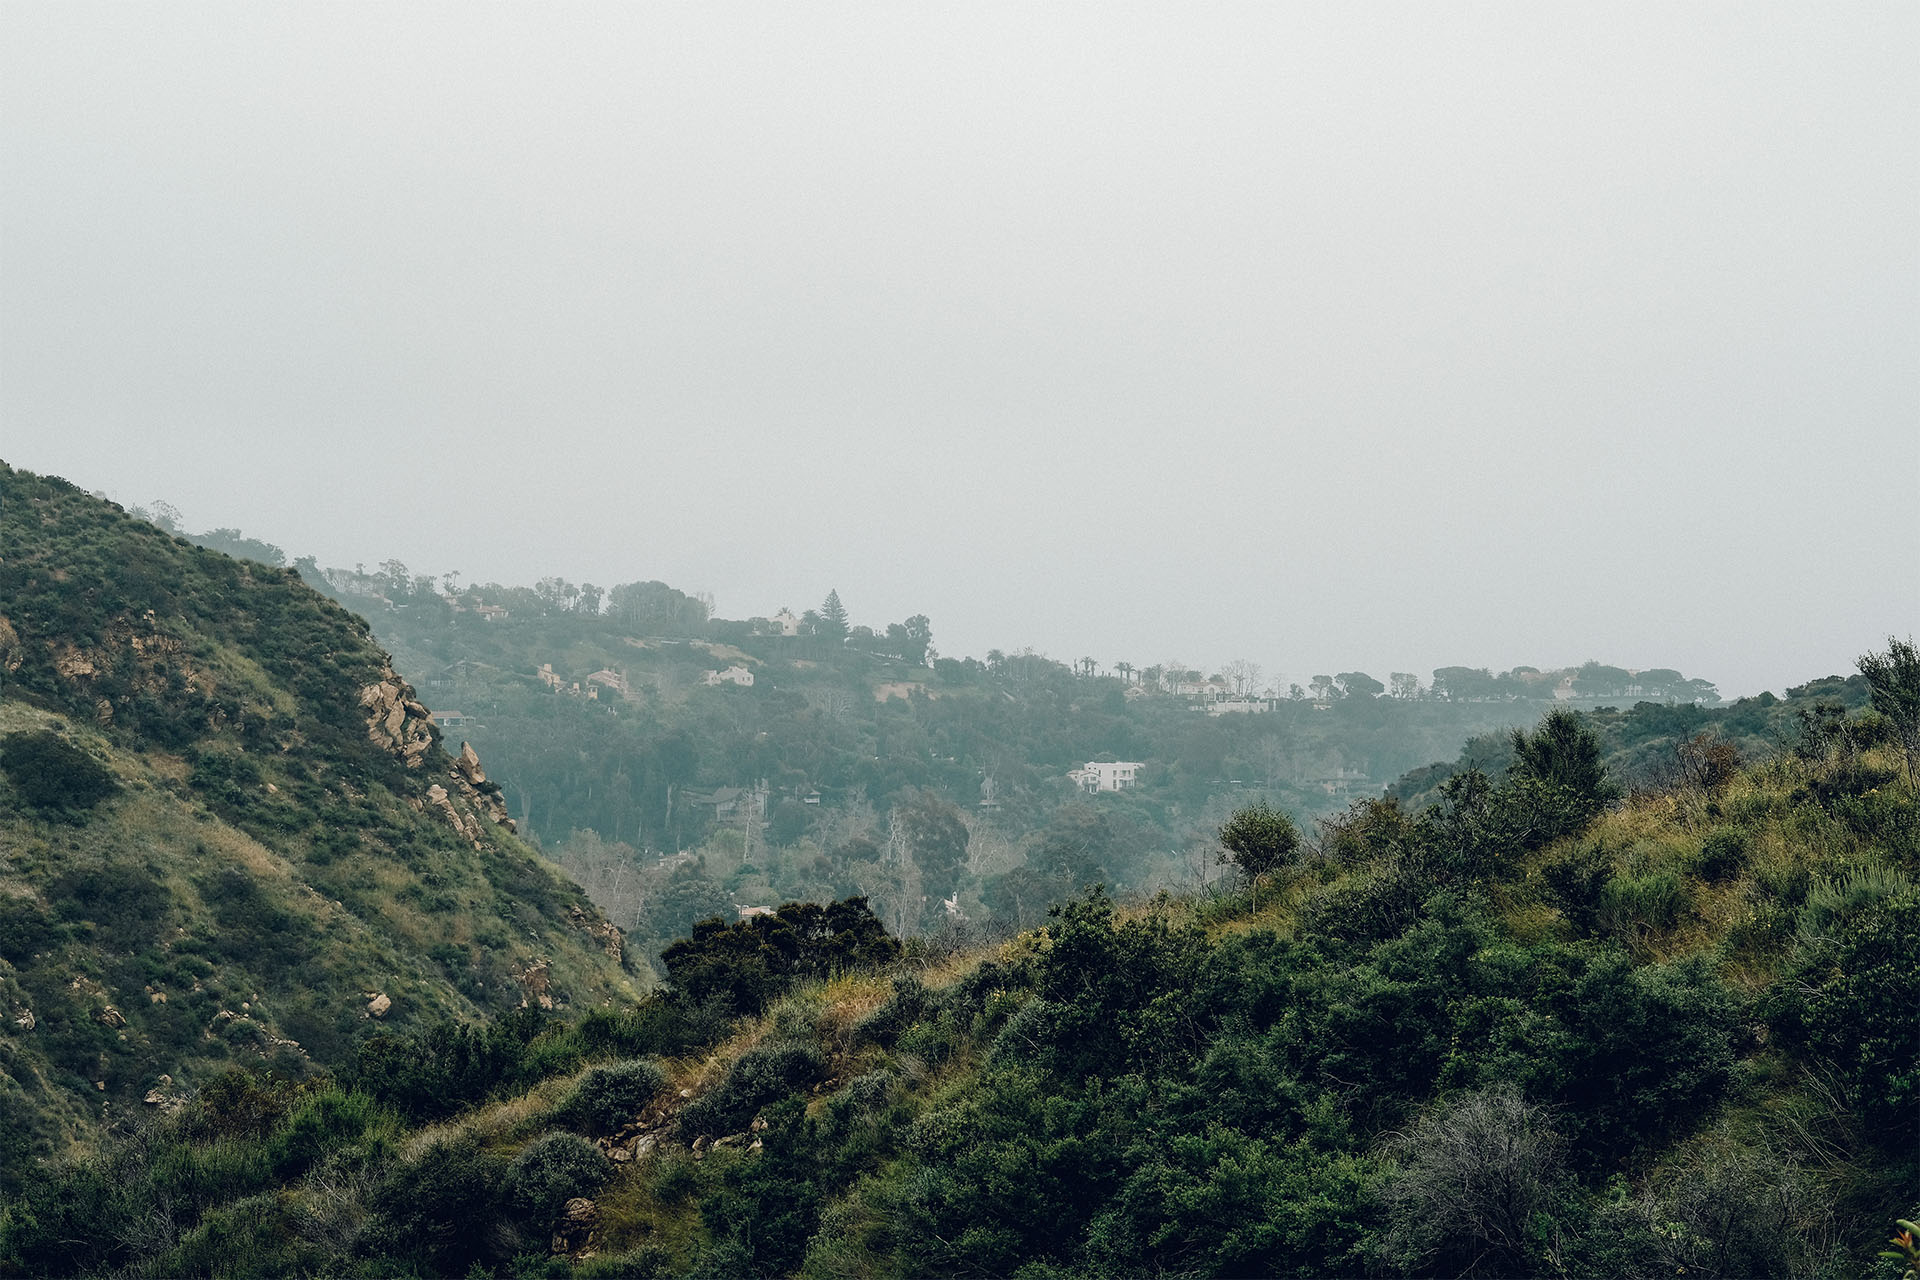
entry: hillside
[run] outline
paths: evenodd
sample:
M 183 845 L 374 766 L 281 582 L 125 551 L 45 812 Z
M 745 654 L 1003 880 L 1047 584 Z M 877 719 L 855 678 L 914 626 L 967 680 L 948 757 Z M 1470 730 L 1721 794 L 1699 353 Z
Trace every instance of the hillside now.
M 1039 930 L 983 951 L 894 953 L 859 904 L 706 928 L 667 956 L 674 987 L 628 1013 L 473 1033 L 430 1030 L 360 1059 L 340 1080 L 303 1089 L 235 1079 L 20 1201 L 0 1223 L 0 1264 L 27 1271 L 294 1274 L 969 1276 L 1202 1275 L 1898 1276 L 1899 1264 L 1874 1258 L 1899 1217 L 1914 1217 L 1920 1034 L 1910 999 L 1920 978 L 1920 823 L 1913 773 L 1920 677 L 1910 653 L 1867 710 L 1815 721 L 1782 751 L 1744 765 L 1727 753 L 1623 798 L 1590 728 L 1557 714 L 1522 736 L 1501 779 L 1467 769 L 1417 813 L 1389 799 L 1359 805 L 1301 839 L 1283 815 L 1243 811 L 1220 834 L 1243 875 L 1231 890 L 1117 906 L 1101 894 L 1075 900 Z
M 965 658 L 934 656 L 932 624 L 923 616 L 873 629 L 817 614 L 737 621 L 711 616 L 707 603 L 656 581 L 601 589 L 548 578 L 535 587 L 463 587 L 386 562 L 377 572 L 324 568 L 303 559 L 300 572 L 367 618 L 401 670 L 452 713 L 495 771 L 514 815 L 651 957 L 705 914 L 790 900 L 865 896 L 896 933 L 1034 925 L 1048 906 L 1099 880 L 1121 894 L 1196 887 L 1212 877 L 1211 833 L 1235 807 L 1263 800 L 1306 818 L 1329 814 L 1481 736 L 1497 744 L 1554 705 L 1606 706 L 1662 708 L 1696 733 L 1732 709 L 1694 704 L 1714 690 L 1675 671 L 1630 672 L 1596 663 L 1561 671 L 1440 668 L 1429 686 L 1396 672 L 1391 687 L 1352 671 L 1273 697 L 1234 696 L 1260 680 L 1250 663 L 1209 678 L 1180 664 L 1062 663 L 1026 651 Z M 1090 761 L 1139 761 L 1124 790 L 1087 795 L 1072 776 Z M 227 530 L 201 536 L 212 544 L 278 560 L 280 550 Z M 1672 744 L 1659 735 L 1635 740 L 1656 753 Z
M 292 1077 L 341 1064 L 367 1030 L 539 1005 L 592 1005 L 635 998 L 616 929 L 520 841 L 475 755 L 449 756 L 426 711 L 355 617 L 302 584 L 297 575 L 195 547 L 66 484 L 0 465 L 0 1058 L 0 1189 L 18 1189 L 33 1165 L 108 1122 L 159 1106 L 235 1063 L 267 1064 Z

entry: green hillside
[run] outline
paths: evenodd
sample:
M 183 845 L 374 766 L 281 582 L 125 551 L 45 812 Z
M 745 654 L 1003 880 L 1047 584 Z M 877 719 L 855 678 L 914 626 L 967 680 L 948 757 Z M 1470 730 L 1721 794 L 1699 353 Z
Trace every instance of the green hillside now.
M 666 955 L 672 986 L 631 1011 L 374 1040 L 336 1080 L 303 1086 L 237 1076 L 18 1200 L 0 1221 L 0 1265 L 32 1273 L 905 1277 L 912 1276 L 1899 1276 L 1901 1262 L 1876 1257 L 1899 1217 L 1915 1217 L 1920 1086 L 1920 814 L 1913 777 L 1920 726 L 1920 660 L 1897 643 L 1869 686 L 1873 708 L 1806 719 L 1803 733 L 1756 761 L 1691 738 L 1661 782 L 1623 794 L 1596 733 L 1575 714 L 1555 713 L 1515 740 L 1500 778 L 1465 768 L 1418 811 L 1376 799 L 1300 834 L 1282 813 L 1243 810 L 1219 834 L 1240 875 L 1224 891 L 1117 906 L 1101 893 L 1072 901 L 1041 929 L 971 953 L 891 946 L 858 902 L 703 927 Z
M 232 1064 L 268 1065 L 291 1078 L 341 1064 L 368 1030 L 535 1005 L 594 1005 L 635 996 L 618 937 L 576 888 L 521 844 L 476 756 L 449 756 L 422 706 L 355 618 L 284 571 L 197 548 L 64 483 L 0 466 L 0 1189 L 19 1189 L 38 1161 L 111 1123 L 157 1109 Z

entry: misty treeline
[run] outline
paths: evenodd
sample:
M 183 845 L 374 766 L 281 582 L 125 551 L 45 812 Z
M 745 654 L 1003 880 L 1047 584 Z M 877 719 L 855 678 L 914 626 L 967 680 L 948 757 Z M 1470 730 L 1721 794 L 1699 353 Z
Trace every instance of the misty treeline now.
M 816 608 L 739 621 L 714 617 L 709 601 L 654 581 L 599 588 L 550 577 L 531 587 L 476 586 L 411 572 L 401 562 L 323 570 L 303 559 L 301 575 L 363 615 L 430 706 L 463 718 L 448 738 L 472 740 L 521 823 L 588 888 L 613 920 L 659 949 L 705 915 L 751 905 L 865 895 L 896 932 L 992 921 L 1032 925 L 1051 903 L 1097 881 L 1124 893 L 1208 882 L 1210 832 L 1233 807 L 1259 798 L 1304 815 L 1333 811 L 1483 737 L 1495 744 L 1549 705 L 1597 706 L 1597 697 L 1673 702 L 1666 737 L 1728 715 L 1733 736 L 1766 731 L 1751 712 L 1706 707 L 1711 688 L 1669 672 L 1628 673 L 1596 663 L 1565 671 L 1440 669 L 1428 684 L 1407 673 L 1340 672 L 1282 692 L 1244 659 L 1208 675 L 1185 663 L 1061 662 L 1027 650 L 956 659 L 938 654 L 927 617 L 863 627 L 835 591 Z M 1141 761 L 1136 787 L 1085 796 L 1066 777 L 1092 759 Z M 272 562 L 283 555 L 225 529 L 200 540 Z M 720 679 L 727 671 L 751 673 L 751 687 Z

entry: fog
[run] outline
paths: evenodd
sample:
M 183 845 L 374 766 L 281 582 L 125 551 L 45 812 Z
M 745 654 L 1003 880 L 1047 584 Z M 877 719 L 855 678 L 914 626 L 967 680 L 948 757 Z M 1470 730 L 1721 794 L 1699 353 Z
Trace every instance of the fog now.
M 1285 681 L 1319 671 L 1579 663 L 1678 667 L 1740 694 L 1850 668 L 1855 655 L 1920 622 L 1920 326 L 1919 11 L 1913 5 L 1583 6 L 111 6 L 10 4 L 0 17 L 0 458 L 130 502 L 170 501 L 193 529 L 230 525 L 330 565 L 387 560 L 479 581 L 659 579 L 712 594 L 726 617 L 814 607 L 831 587 L 871 626 L 925 612 L 943 654 L 1032 646 L 1059 659 L 1257 661 Z

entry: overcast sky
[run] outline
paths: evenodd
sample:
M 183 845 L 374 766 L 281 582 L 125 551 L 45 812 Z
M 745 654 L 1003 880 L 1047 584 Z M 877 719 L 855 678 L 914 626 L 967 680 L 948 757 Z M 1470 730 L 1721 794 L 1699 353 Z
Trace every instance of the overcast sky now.
M 931 615 L 937 648 L 954 656 L 1030 645 L 1059 659 L 1255 661 L 1282 675 L 1580 662 L 1679 667 L 1736 694 L 1801 682 L 1920 627 L 1920 5 L 1278 5 L 75 5 L 7 0 L 0 27 L 0 458 L 130 502 L 172 501 L 193 529 L 232 525 L 330 565 L 389 559 L 478 581 L 655 579 L 713 594 L 726 617 L 811 607 L 836 586 L 857 623 Z

